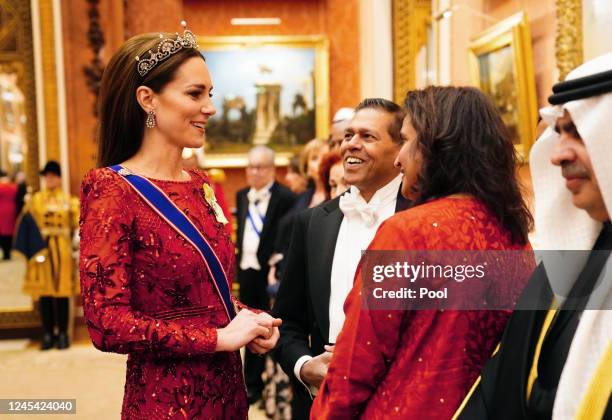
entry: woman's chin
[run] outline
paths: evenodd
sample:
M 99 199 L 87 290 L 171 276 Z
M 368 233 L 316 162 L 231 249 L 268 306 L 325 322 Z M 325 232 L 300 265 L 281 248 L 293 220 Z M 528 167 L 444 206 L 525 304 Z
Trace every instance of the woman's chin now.
M 200 137 L 198 138 L 192 139 L 184 144 L 183 145 L 184 148 L 191 148 L 195 149 L 200 148 L 205 145 L 205 137 Z

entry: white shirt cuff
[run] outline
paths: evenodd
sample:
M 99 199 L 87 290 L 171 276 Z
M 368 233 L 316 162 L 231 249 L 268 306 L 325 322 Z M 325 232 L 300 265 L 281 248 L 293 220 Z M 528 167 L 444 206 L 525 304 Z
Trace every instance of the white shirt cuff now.
M 313 398 L 313 392 L 311 391 L 311 387 L 302 380 L 300 374 L 301 369 L 304 364 L 308 361 L 312 359 L 312 356 L 308 355 L 304 355 L 297 360 L 294 366 L 294 374 L 297 379 L 302 383 L 308 392 L 312 400 Z

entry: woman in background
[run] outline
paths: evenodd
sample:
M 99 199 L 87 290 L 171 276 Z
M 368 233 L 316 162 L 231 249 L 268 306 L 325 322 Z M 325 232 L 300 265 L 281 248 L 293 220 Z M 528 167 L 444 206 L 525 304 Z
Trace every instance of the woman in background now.
M 324 184 L 319 174 L 319 168 L 320 160 L 327 150 L 327 144 L 323 140 L 317 139 L 313 139 L 306 144 L 300 154 L 300 170 L 307 180 L 308 184 L 306 191 L 297 199 L 293 209 L 294 213 L 313 207 L 329 199 L 326 193 Z
M 203 147 L 206 122 L 216 112 L 211 100 L 213 86 L 204 57 L 199 51 L 194 34 L 187 30 L 182 34 L 144 34 L 129 39 L 111 59 L 103 75 L 100 94 L 99 168 L 89 172 L 82 182 L 81 243 L 80 266 L 84 314 L 93 343 L 99 350 L 128 354 L 122 419 L 187 418 L 247 418 L 248 408 L 239 349 L 246 345 L 252 351 L 262 354 L 273 348 L 277 340 L 279 321 L 264 313 L 257 314 L 243 307 L 230 296 L 228 278 L 232 272 L 234 258 L 229 237 L 224 227 L 225 219 L 207 177 L 198 170 L 182 170 L 182 149 Z
M 347 190 L 350 186 L 344 181 L 344 169 L 340 154 L 335 150 L 324 155 L 321 161 L 319 171 L 319 175 L 323 182 L 326 192 L 330 199 L 333 199 Z
M 307 184 L 307 179 L 302 174 L 300 170 L 300 159 L 298 155 L 293 155 L 289 161 L 286 174 L 284 178 L 286 184 L 293 193 L 297 194 L 301 194 L 306 190 Z

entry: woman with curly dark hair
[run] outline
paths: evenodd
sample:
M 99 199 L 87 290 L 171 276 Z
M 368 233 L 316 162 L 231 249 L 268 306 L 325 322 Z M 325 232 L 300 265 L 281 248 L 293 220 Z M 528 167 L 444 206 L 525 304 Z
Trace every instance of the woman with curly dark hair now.
M 523 251 L 530 257 L 530 247 L 527 236 L 532 224 L 532 218 L 522 197 L 516 174 L 517 157 L 506 128 L 491 101 L 477 89 L 457 87 L 430 87 L 408 92 L 404 105 L 407 112 L 401 131 L 404 144 L 395 162 L 403 174 L 402 194 L 416 202 L 415 206 L 388 219 L 379 229 L 368 250 L 466 251 Z M 482 307 L 475 304 L 486 300 L 491 292 L 489 281 L 466 283 L 473 306 L 464 310 L 414 310 L 414 302 L 400 310 L 371 310 L 372 294 L 361 272 L 367 273 L 367 262 L 355 274 L 355 284 L 345 303 L 346 320 L 336 343 L 333 357 L 324 383 L 313 405 L 313 418 L 446 418 L 451 418 L 499 341 L 510 314 L 509 310 L 471 310 Z M 515 265 L 500 278 L 501 288 L 494 291 L 511 301 L 520 295 L 533 266 L 530 259 L 526 258 L 527 264 Z

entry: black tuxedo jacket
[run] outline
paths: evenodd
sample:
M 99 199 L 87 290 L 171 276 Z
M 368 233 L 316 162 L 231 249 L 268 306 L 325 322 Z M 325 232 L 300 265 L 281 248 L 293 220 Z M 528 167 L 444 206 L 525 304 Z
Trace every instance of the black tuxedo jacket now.
M 274 354 L 284 371 L 295 381 L 293 370 L 295 364 L 299 358 L 305 355 L 317 356 L 325 351 L 323 346 L 327 343 L 329 332 L 329 305 L 331 272 L 336 242 L 343 216 L 339 206 L 339 196 L 332 200 L 298 214 L 294 223 L 291 243 L 286 256 L 287 262 L 273 311 L 275 316 L 284 320 L 280 330 L 280 337 Z M 411 203 L 401 195 L 399 190 L 396 205 L 396 212 L 407 209 Z M 303 385 L 295 386 L 299 392 L 305 391 Z
M 259 263 L 263 270 L 268 265 L 268 261 L 274 249 L 274 245 L 280 218 L 289 211 L 295 202 L 296 196 L 286 187 L 276 182 L 274 182 L 270 190 L 271 194 L 262 229 L 257 255 Z M 237 192 L 236 200 L 237 206 L 237 239 L 236 243 L 237 255 L 237 264 L 239 268 L 241 259 L 242 245 L 244 234 L 244 229 L 247 222 L 247 215 L 249 204 L 247 194 L 250 188 L 248 187 Z

